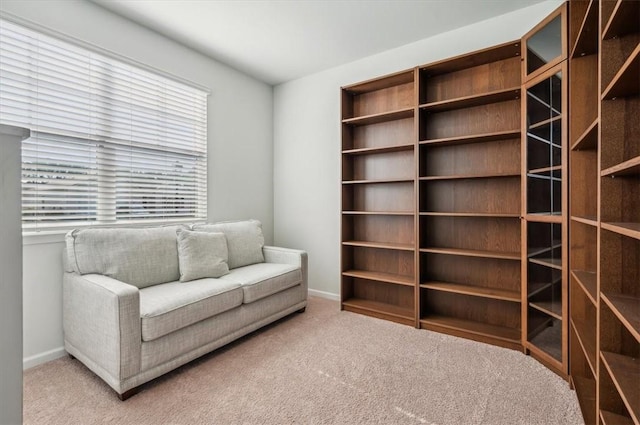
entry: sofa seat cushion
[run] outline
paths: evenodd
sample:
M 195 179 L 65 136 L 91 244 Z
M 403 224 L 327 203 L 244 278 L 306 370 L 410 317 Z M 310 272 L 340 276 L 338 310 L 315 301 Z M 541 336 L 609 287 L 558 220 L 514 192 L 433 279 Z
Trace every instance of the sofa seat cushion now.
M 289 288 L 301 283 L 302 279 L 302 273 L 300 268 L 294 265 L 269 263 L 259 263 L 231 270 L 230 273 L 219 279 L 223 280 L 241 283 L 244 296 L 244 303 L 248 304 Z
M 192 324 L 234 308 L 242 304 L 243 294 L 240 284 L 235 281 L 210 278 L 206 278 L 187 282 L 172 282 L 140 289 L 140 310 L 143 341 L 151 341 Z

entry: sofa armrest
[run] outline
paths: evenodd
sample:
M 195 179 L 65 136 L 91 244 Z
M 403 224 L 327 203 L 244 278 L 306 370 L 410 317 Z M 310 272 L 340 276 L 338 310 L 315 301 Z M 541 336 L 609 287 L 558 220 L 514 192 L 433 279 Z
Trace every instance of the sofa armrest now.
M 269 263 L 290 264 L 295 265 L 300 267 L 302 272 L 302 284 L 306 292 L 308 285 L 308 257 L 306 251 L 270 246 L 263 246 L 263 253 L 265 258 L 265 262 Z
M 65 345 L 76 353 L 72 353 L 82 360 L 82 355 L 117 380 L 121 381 L 139 372 L 141 361 L 141 327 L 139 293 L 138 288 L 106 276 L 94 274 L 82 275 L 66 272 L 63 281 L 63 322 Z M 112 380 L 103 377 L 108 382 Z

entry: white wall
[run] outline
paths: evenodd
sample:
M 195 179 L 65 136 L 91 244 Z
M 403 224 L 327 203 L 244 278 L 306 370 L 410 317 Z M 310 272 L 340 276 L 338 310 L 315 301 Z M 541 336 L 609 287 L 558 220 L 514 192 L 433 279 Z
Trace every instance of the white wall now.
M 92 44 L 210 88 L 208 119 L 208 196 L 209 220 L 256 218 L 262 221 L 267 244 L 273 242 L 273 94 L 272 87 L 200 54 L 84 0 L 17 1 L 1 0 L 0 10 Z M 27 237 L 24 247 L 24 347 L 25 365 L 30 366 L 63 354 L 61 308 L 62 236 L 47 237 Z
M 340 166 L 340 87 L 390 73 L 518 39 L 561 4 L 561 0 L 552 0 L 436 36 L 277 86 L 274 91 L 274 209 L 275 244 L 306 249 L 309 254 L 309 285 L 311 289 L 337 295 L 340 290 Z
M 20 202 L 20 141 L 29 136 L 29 130 L 12 126 L 0 125 L 0 342 L 0 424 L 17 424 L 22 422 L 22 390 L 23 384 L 21 363 L 22 363 L 22 264 L 20 217 L 21 213 Z

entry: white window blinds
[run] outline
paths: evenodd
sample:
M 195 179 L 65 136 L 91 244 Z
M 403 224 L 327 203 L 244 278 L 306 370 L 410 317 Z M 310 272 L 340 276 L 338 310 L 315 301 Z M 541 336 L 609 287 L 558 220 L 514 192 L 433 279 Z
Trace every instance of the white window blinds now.
M 207 92 L 0 19 L 0 123 L 31 128 L 33 137 L 24 141 L 22 151 L 23 231 L 57 230 L 86 225 L 105 225 L 193 220 L 206 218 Z

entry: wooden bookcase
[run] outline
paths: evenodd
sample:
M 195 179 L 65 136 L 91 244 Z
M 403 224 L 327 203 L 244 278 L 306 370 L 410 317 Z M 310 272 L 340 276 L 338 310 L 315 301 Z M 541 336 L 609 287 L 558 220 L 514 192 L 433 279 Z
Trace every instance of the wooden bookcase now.
M 523 247 L 522 265 L 523 297 L 523 338 L 526 351 L 563 377 L 568 377 L 568 221 L 567 215 L 568 193 L 567 164 L 568 160 L 567 131 L 568 113 L 567 82 L 568 76 L 566 38 L 566 5 L 563 5 L 523 37 L 522 49 L 525 61 L 522 106 L 523 114 L 522 207 L 524 214 L 522 223 Z
M 521 75 L 520 43 L 516 41 L 418 68 L 418 181 L 419 300 L 420 327 L 521 350 L 521 292 L 520 269 L 521 249 L 520 116 Z
M 604 424 L 640 424 L 640 1 L 601 1 L 600 6 L 600 136 L 599 153 L 600 157 L 599 238 L 599 302 L 598 306 L 599 316 L 597 370 L 597 399 L 600 421 Z
M 415 326 L 416 250 L 415 238 L 416 220 L 415 208 L 416 198 L 415 169 L 416 147 L 415 124 L 415 71 L 412 69 L 377 79 L 342 88 L 342 147 L 341 304 L 343 309 Z
M 342 153 L 341 304 L 343 309 L 527 352 L 570 382 L 576 391 L 586 424 L 640 424 L 640 0 L 572 0 L 560 8 L 523 37 L 523 39 L 342 88 Z M 553 39 L 557 44 L 548 50 L 540 37 Z
M 640 424 L 640 2 L 607 0 L 570 1 L 570 77 L 571 111 L 570 129 L 571 233 L 571 291 L 570 372 L 586 424 Z
M 569 44 L 570 52 L 569 63 L 570 121 L 569 125 L 570 187 L 570 266 L 569 288 L 570 300 L 570 349 L 569 370 L 573 386 L 576 391 L 585 423 L 590 425 L 597 424 L 596 386 L 598 374 L 597 324 L 598 304 L 598 238 L 599 220 L 598 216 L 599 194 L 598 158 L 599 108 L 598 68 L 599 52 L 599 0 L 582 0 L 569 2 Z

